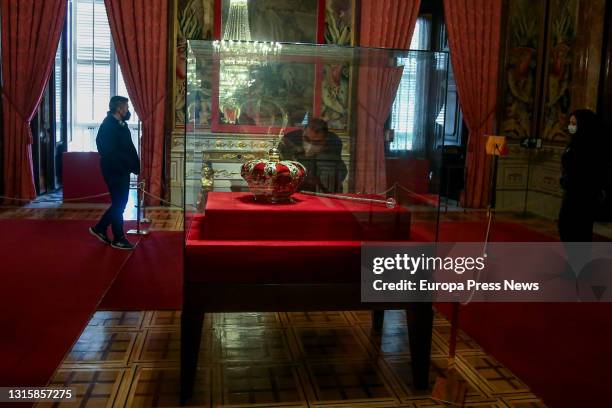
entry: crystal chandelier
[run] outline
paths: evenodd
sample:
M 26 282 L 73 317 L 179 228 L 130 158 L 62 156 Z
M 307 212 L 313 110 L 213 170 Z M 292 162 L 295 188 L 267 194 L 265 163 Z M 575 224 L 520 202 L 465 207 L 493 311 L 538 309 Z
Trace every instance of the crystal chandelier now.
M 223 39 L 232 40 L 236 40 L 251 41 L 251 37 L 248 12 L 248 0 L 230 0 L 228 19 L 223 36 Z
M 240 104 L 236 97 L 237 91 L 251 86 L 255 81 L 250 74 L 250 68 L 266 64 L 268 57 L 278 55 L 283 47 L 280 43 L 272 42 L 251 41 L 248 6 L 248 0 L 230 0 L 228 17 L 223 34 L 223 40 L 213 41 L 213 51 L 221 56 L 220 73 L 220 87 L 223 91 L 220 100 L 220 107 L 224 112 L 226 121 L 236 123 L 240 116 Z
M 213 48 L 218 53 L 226 52 L 227 53 L 234 53 L 240 56 L 253 57 L 273 55 L 277 55 L 282 49 L 282 44 L 277 42 L 262 42 L 256 41 L 252 42 L 229 40 L 224 39 L 220 41 L 219 40 L 213 41 Z

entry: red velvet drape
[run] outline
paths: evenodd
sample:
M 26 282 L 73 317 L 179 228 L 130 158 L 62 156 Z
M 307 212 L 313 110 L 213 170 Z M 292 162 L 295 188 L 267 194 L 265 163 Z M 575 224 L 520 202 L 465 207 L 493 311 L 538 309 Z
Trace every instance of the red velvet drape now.
M 31 148 L 32 140 L 30 122 L 39 104 L 52 68 L 66 14 L 67 0 L 2 0 L 0 10 L 2 17 L 2 86 L 3 138 L 3 160 L 4 196 L 30 200 L 36 196 L 33 175 Z
M 490 202 L 491 157 L 486 155 L 486 135 L 493 134 L 495 127 L 495 120 L 499 61 L 502 0 L 444 0 L 444 6 L 453 66 L 461 108 L 469 130 L 468 151 L 466 162 L 467 172 L 466 194 L 464 198 L 464 207 L 485 208 Z
M 166 79 L 167 75 L 168 18 L 169 0 L 105 0 L 106 8 L 119 63 L 131 101 L 142 123 L 141 148 L 141 179 L 146 182 L 146 190 L 158 197 L 162 195 L 162 186 L 164 143 L 164 122 L 167 93 Z
M 359 81 L 357 97 L 357 112 L 358 116 L 355 158 L 355 191 L 362 193 L 379 193 L 386 189 L 384 146 L 384 124 L 388 116 L 395 97 L 395 93 L 401 79 L 402 69 L 384 68 L 366 65 L 359 68 Z M 405 49 L 409 47 L 419 10 L 421 0 L 362 0 L 361 5 L 361 14 L 359 34 L 359 42 L 361 47 L 375 47 Z

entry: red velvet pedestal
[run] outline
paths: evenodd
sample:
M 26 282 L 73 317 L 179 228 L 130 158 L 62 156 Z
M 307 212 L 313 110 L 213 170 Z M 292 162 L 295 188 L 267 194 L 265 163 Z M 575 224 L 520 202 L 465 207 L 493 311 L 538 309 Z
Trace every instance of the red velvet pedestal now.
M 209 193 L 204 217 L 201 213 L 195 217 L 188 232 L 185 261 L 185 280 L 191 282 L 225 283 L 316 283 L 359 282 L 360 245 L 362 241 L 389 241 L 408 240 L 410 232 L 410 213 L 402 208 L 390 209 L 380 204 L 372 204 L 295 194 L 293 204 L 264 204 L 255 202 L 249 193 L 214 193 Z
M 402 208 L 390 209 L 379 203 L 367 203 L 320 197 L 298 193 L 294 194 L 292 203 L 274 205 L 256 202 L 250 193 L 224 193 L 214 192 L 209 194 L 206 206 L 206 228 L 198 234 L 190 235 L 193 239 L 218 240 L 266 240 L 333 241 L 337 240 L 352 241 L 408 240 L 410 231 L 410 213 Z
M 250 193 L 223 193 L 215 192 L 208 195 L 204 214 L 196 215 L 189 226 L 186 237 L 181 345 L 181 400 L 183 404 L 191 396 L 197 365 L 204 312 L 304 311 L 377 309 L 373 314 L 373 329 L 382 330 L 384 309 L 407 309 L 413 378 L 415 386 L 422 389 L 429 387 L 429 368 L 433 312 L 430 304 L 364 304 L 360 298 L 360 254 L 362 241 L 400 241 L 409 239 L 410 227 L 410 213 L 404 208 L 390 209 L 381 204 L 364 203 L 298 194 L 294 194 L 294 202 L 285 204 L 267 204 L 255 202 Z

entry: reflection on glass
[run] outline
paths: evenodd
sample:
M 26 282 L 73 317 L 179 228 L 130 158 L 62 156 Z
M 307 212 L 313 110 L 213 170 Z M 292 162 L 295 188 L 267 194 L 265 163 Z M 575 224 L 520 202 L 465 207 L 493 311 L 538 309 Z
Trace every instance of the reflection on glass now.
M 226 124 L 231 124 L 281 127 L 282 116 L 278 116 L 278 106 L 282 106 L 289 114 L 289 123 L 293 126 L 299 125 L 303 120 L 305 115 L 313 110 L 314 68 L 311 64 L 304 64 L 296 62 L 260 61 L 253 61 L 246 64 L 222 63 L 219 86 L 219 123 Z
M 234 41 L 223 41 L 213 42 L 215 55 L 219 60 L 219 123 L 262 126 L 280 126 L 285 114 L 278 115 L 279 110 L 293 112 L 289 123 L 296 123 L 295 114 L 299 116 L 299 121 L 303 120 L 304 116 L 302 107 L 306 106 L 308 111 L 312 107 L 313 69 L 311 64 L 285 63 L 276 59 L 282 49 L 282 45 L 277 43 Z
M 320 196 L 306 196 L 305 192 L 346 195 L 360 200 L 337 199 L 339 204 L 328 204 L 336 208 L 359 208 L 359 223 L 374 224 L 391 222 L 385 218 L 376 219 L 378 212 L 368 213 L 369 209 L 385 209 L 387 200 L 393 197 L 404 215 L 410 214 L 410 232 L 415 238 L 430 240 L 434 237 L 439 197 L 439 147 L 443 140 L 446 98 L 448 59 L 445 53 L 286 43 L 226 41 L 189 41 L 187 56 L 187 112 L 185 147 L 185 203 L 194 206 L 210 194 L 228 205 L 240 206 L 254 202 L 253 194 L 241 172 L 245 163 L 262 163 L 264 170 L 272 161 L 269 151 L 275 148 L 280 161 L 297 161 L 308 171 L 303 183 L 293 195 L 294 203 L 333 198 Z M 414 142 L 419 141 L 419 156 L 398 156 L 391 149 L 391 140 L 385 139 L 385 122 L 392 110 L 393 100 L 396 107 L 420 107 L 414 120 L 406 117 L 411 110 L 395 109 L 397 119 L 409 123 Z M 337 80 L 340 76 L 348 85 L 341 98 L 346 107 L 342 116 L 328 117 L 332 104 L 325 99 L 340 89 Z M 401 92 L 400 83 L 416 84 L 424 78 L 426 82 L 416 86 L 413 93 Z M 263 187 L 278 171 L 278 167 L 260 180 Z M 382 225 L 371 225 L 376 232 Z
M 277 115 L 279 105 L 291 113 L 290 124 L 303 119 L 303 107 L 307 111 L 312 108 L 312 92 L 314 80 L 314 72 L 311 64 L 283 63 L 269 59 L 278 55 L 282 47 L 280 43 L 275 42 L 275 28 L 279 18 L 284 17 L 285 23 L 295 20 L 303 23 L 313 17 L 316 26 L 316 2 L 299 2 L 295 8 L 287 7 L 287 2 L 280 3 L 272 1 L 252 0 L 229 0 L 224 2 L 223 40 L 214 43 L 215 51 L 219 56 L 219 98 L 218 111 L 220 124 L 263 126 L 279 127 L 282 119 Z M 301 40 L 308 40 L 305 35 Z

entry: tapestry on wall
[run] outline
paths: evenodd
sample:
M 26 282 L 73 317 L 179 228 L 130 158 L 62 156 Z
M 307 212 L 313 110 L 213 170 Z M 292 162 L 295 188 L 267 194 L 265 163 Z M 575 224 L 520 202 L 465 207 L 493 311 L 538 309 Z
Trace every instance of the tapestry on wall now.
M 537 120 L 537 93 L 539 77 L 539 56 L 544 35 L 544 23 L 546 2 L 542 0 L 538 1 L 528 0 L 510 0 L 508 8 L 508 22 L 507 27 L 504 72 L 504 93 L 502 119 L 500 129 L 500 133 L 512 139 L 520 139 L 533 136 L 536 132 Z
M 351 69 L 349 64 L 326 64 L 323 69 L 321 117 L 328 121 L 330 128 L 341 131 L 347 131 L 350 118 L 350 108 L 349 104 L 350 98 Z M 325 15 L 325 43 L 347 46 L 353 45 L 354 19 L 354 0 L 327 0 Z
M 176 12 L 177 17 L 176 26 L 176 70 L 174 90 L 174 115 L 175 127 L 181 127 L 185 122 L 186 79 L 187 75 L 186 69 L 187 39 L 206 40 L 212 39 L 214 22 L 214 0 L 178 0 Z M 197 119 L 198 125 L 210 126 L 211 110 L 210 102 L 212 89 L 210 81 L 204 81 L 195 91 L 198 95 L 192 99 L 198 101 L 187 108 L 190 123 Z M 202 78 L 211 78 L 211 73 L 203 73 Z
M 548 43 L 547 68 L 547 74 L 545 80 L 545 95 L 543 115 L 542 140 L 560 143 L 565 143 L 570 139 L 566 129 L 572 107 L 572 95 L 571 91 L 572 75 L 573 47 L 576 36 L 579 6 L 579 0 L 551 0 L 551 6 L 550 27 Z

